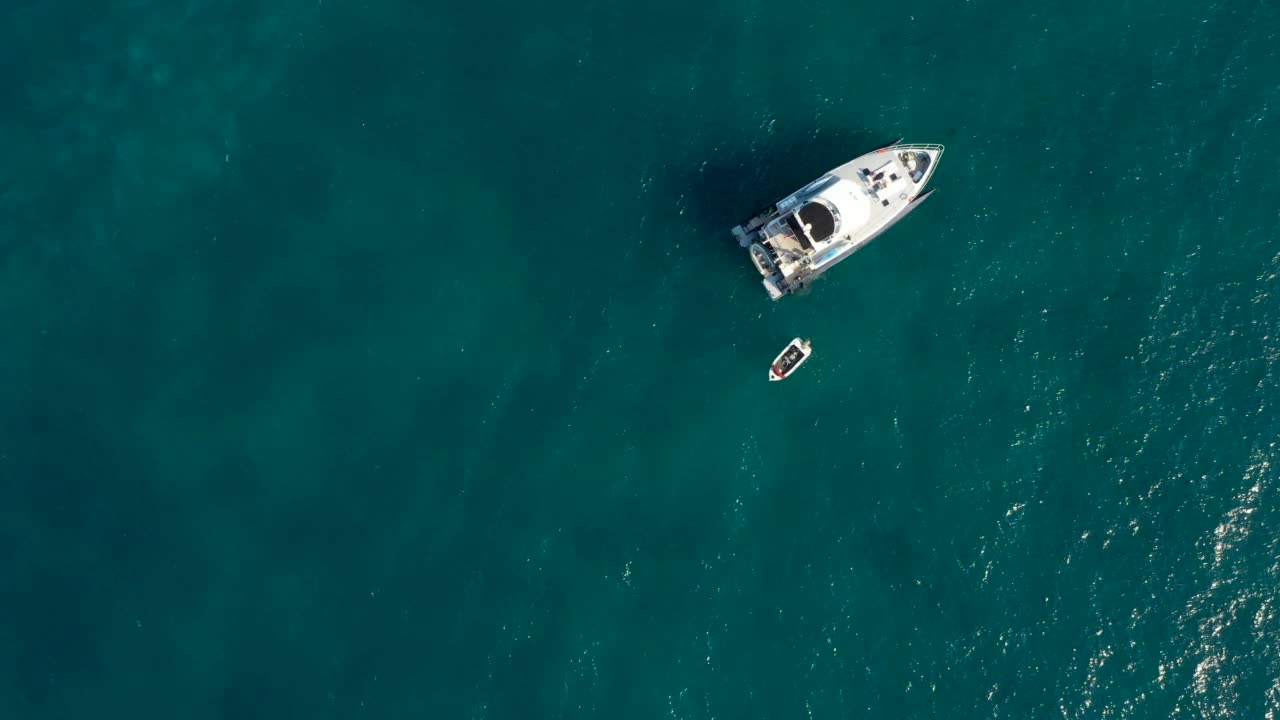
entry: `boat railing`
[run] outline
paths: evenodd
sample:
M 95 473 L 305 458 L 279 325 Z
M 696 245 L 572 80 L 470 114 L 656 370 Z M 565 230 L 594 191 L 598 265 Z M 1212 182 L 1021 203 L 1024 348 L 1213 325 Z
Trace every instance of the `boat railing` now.
M 940 155 L 945 149 L 944 145 L 931 143 L 929 144 L 902 144 L 890 146 L 887 150 L 912 150 L 935 151 Z
M 943 145 L 934 143 L 923 143 L 921 144 L 907 144 L 891 146 L 888 150 L 898 154 L 899 159 L 904 159 L 904 153 L 924 154 L 923 167 L 911 171 L 911 180 L 918 185 L 931 175 L 936 168 L 945 149 Z

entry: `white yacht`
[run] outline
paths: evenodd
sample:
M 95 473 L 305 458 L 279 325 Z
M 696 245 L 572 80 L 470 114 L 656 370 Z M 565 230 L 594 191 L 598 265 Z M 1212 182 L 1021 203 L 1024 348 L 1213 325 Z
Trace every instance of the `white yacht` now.
M 748 249 L 753 262 L 764 278 L 763 283 L 771 299 L 778 299 L 801 288 L 868 243 L 914 209 L 933 191 L 921 194 L 936 168 L 945 147 L 937 144 L 903 144 L 898 143 L 870 152 L 834 169 L 731 231 L 741 246 Z

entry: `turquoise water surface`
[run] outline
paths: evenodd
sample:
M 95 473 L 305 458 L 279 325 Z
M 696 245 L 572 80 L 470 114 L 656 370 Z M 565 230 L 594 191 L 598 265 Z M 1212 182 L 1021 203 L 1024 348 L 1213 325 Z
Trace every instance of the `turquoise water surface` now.
M 1280 6 L 1270 2 L 897 3 L 631 2 L 528 5 L 329 0 L 18 3 L 0 23 L 0 315 L 5 333 L 0 365 L 0 711 L 10 718 L 1267 718 L 1280 713 L 1280 203 Z M 929 202 L 801 295 L 771 303 L 729 228 L 827 169 L 894 139 L 946 144 Z M 766 382 L 767 363 L 796 335 L 812 338 L 816 355 L 786 383 Z

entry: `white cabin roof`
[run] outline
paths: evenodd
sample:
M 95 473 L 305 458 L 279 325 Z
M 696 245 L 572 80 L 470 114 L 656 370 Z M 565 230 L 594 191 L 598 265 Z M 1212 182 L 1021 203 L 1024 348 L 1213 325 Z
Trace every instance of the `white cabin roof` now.
M 870 199 L 859 184 L 849 179 L 840 178 L 839 181 L 825 188 L 818 196 L 834 205 L 840 214 L 840 221 L 837 233 L 831 240 L 847 235 L 866 224 L 871 215 Z

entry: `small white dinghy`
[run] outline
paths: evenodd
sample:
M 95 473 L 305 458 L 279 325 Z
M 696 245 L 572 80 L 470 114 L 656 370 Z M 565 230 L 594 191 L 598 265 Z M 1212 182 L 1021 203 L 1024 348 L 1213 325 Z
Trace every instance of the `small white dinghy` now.
M 773 362 L 769 371 L 769 381 L 775 381 L 783 380 L 788 377 L 812 355 L 811 342 L 803 339 L 796 337 L 788 345 L 777 357 Z

